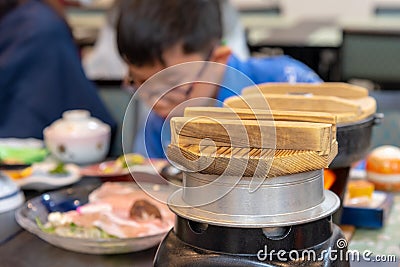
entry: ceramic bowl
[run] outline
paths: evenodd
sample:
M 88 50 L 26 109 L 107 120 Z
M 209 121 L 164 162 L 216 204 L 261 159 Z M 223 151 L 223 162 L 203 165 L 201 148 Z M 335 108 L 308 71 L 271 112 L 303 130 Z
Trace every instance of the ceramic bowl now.
M 90 112 L 83 110 L 73 110 L 64 112 L 62 118 L 54 122 L 48 127 L 44 129 L 44 138 L 46 146 L 55 157 L 63 162 L 67 162 L 79 164 L 88 164 L 98 162 L 104 160 L 109 150 L 110 140 L 110 126 L 102 122 L 98 119 L 90 116 Z
M 12 180 L 5 176 L 0 172 L 0 234 L 0 244 L 1 244 L 17 233 L 20 229 L 14 218 L 15 210 L 24 203 L 24 194 Z

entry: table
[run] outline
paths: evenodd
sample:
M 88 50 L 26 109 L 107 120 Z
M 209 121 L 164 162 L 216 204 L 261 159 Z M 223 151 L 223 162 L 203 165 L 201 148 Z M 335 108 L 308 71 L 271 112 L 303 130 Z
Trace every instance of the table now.
M 145 251 L 120 255 L 93 255 L 81 254 L 68 251 L 55 247 L 49 244 L 35 236 L 25 231 L 21 231 L 11 240 L 0 247 L 0 257 L 1 261 L 0 265 L 3 267 L 30 267 L 34 266 L 47 267 L 63 267 L 67 266 L 80 267 L 85 267 L 89 266 L 96 267 L 117 267 L 132 266 L 145 267 L 152 266 L 152 261 L 156 251 L 156 247 Z
M 382 228 L 377 230 L 369 229 L 357 229 L 354 234 L 349 245 L 349 249 L 356 250 L 360 251 L 360 252 L 368 250 L 372 252 L 376 255 L 395 255 L 400 258 L 400 233 L 399 229 L 400 225 L 400 194 L 396 194 L 394 198 L 394 204 L 387 219 L 385 226 Z
M 120 255 L 89 255 L 72 252 L 58 248 L 21 229 L 11 238 L 6 242 L 0 245 L 0 266 L 5 267 L 29 267 L 33 266 L 48 267 L 62 267 L 66 266 L 81 267 L 91 266 L 96 267 L 112 267 L 137 266 L 142 267 L 152 266 L 152 262 L 156 252 L 157 247 L 152 248 L 144 251 Z M 400 238 L 400 231 L 397 230 L 400 223 L 400 194 L 395 197 L 395 203 L 386 226 L 380 230 L 373 230 L 357 229 L 351 242 L 348 249 L 356 249 L 360 251 L 371 250 L 376 255 L 387 255 L 391 254 L 400 256 L 399 242 Z M 352 262 L 351 267 L 366 266 L 398 266 L 398 263 L 388 263 L 383 265 L 370 263 L 366 265 L 366 262 L 361 260 L 361 262 Z M 100 180 L 96 178 L 85 178 L 76 185 L 95 184 L 100 184 Z M 26 195 L 28 199 L 40 194 L 39 192 L 31 191 L 26 191 Z M 151 181 L 152 175 L 142 177 L 144 181 Z
M 152 248 L 145 251 L 119 255 L 91 255 L 72 252 L 56 247 L 44 241 L 32 234 L 22 229 L 21 229 L 5 243 L 0 244 L 0 266 L 5 267 L 23 267 L 27 266 L 54 267 L 63 267 L 67 266 L 80 267 L 85 267 L 89 266 L 98 267 L 116 267 L 133 266 L 146 267 L 151 266 L 157 247 Z M 76 186 L 91 184 L 101 184 L 101 179 L 84 177 Z M 25 191 L 26 198 L 29 199 L 41 194 L 41 192 L 31 191 Z M 153 178 L 151 175 L 143 175 L 140 180 L 149 182 Z

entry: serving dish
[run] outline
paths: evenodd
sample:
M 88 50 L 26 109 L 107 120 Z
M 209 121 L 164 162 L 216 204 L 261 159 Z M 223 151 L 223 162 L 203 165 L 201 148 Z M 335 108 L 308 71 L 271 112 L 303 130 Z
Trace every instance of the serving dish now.
M 90 112 L 86 110 L 70 110 L 63 113 L 62 118 L 54 122 L 49 126 L 44 129 L 43 133 L 46 146 L 56 158 L 63 162 L 66 162 L 80 164 L 88 164 L 101 161 L 105 158 L 109 149 L 111 131 L 110 126 L 104 123 L 98 119 L 91 116 Z
M 80 168 L 80 172 L 82 176 L 91 177 L 97 177 L 103 181 L 132 181 L 134 176 L 139 174 L 158 175 L 160 172 L 163 177 L 162 169 L 169 164 L 167 161 L 162 159 L 145 159 L 141 164 L 133 165 L 126 168 L 121 168 L 117 166 L 115 160 L 106 161 L 95 164 L 84 166 Z
M 13 177 L 17 176 L 25 170 L 9 170 L 3 171 L 4 174 L 12 178 L 13 181 L 22 189 L 40 190 L 49 190 L 61 187 L 70 185 L 77 182 L 81 179 L 80 169 L 77 165 L 73 164 L 66 164 L 64 167 L 67 172 L 66 174 L 51 174 L 49 171 L 55 168 L 57 164 L 53 162 L 34 163 L 30 168 L 32 168 L 31 174 L 24 177 L 14 178 Z
M 124 176 L 129 174 L 129 169 L 127 168 L 115 168 L 115 162 L 116 161 L 112 160 L 111 161 L 107 161 L 87 166 L 81 168 L 81 173 L 83 176 L 94 177 L 102 177 L 107 178 Z M 109 170 L 111 171 L 106 171 Z
M 20 226 L 47 242 L 55 246 L 72 251 L 89 254 L 118 254 L 127 253 L 144 250 L 153 247 L 161 242 L 166 233 L 164 233 L 134 238 L 114 238 L 98 239 L 82 238 L 64 237 L 44 232 L 40 229 L 36 222 L 37 219 L 44 223 L 47 221 L 47 217 L 49 213 L 48 204 L 43 201 L 43 197 L 54 200 L 52 207 L 51 212 L 58 211 L 65 211 L 74 206 L 70 203 L 79 203 L 79 206 L 88 202 L 88 195 L 99 185 L 90 185 L 61 190 L 48 193 L 30 200 L 16 211 L 16 219 Z M 160 198 L 166 199 L 170 192 L 169 186 L 147 183 L 141 183 L 142 188 Z M 139 190 L 138 185 L 132 183 L 124 183 L 124 186 L 130 186 Z
M 0 173 L 0 226 L 0 245 L 7 240 L 12 236 L 17 233 L 20 229 L 14 218 L 14 214 L 16 209 L 24 203 L 24 194 L 12 180 L 5 176 Z

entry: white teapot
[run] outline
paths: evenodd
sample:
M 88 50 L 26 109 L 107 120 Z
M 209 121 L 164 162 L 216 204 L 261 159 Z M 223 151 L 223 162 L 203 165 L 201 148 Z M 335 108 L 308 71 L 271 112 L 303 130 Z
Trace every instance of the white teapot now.
M 68 162 L 80 164 L 87 164 L 102 161 L 106 156 L 109 149 L 111 131 L 110 126 L 91 116 L 89 111 L 85 110 L 71 110 L 63 113 L 62 118 L 54 122 L 43 131 L 45 144 L 52 154 L 57 158 L 63 162 Z

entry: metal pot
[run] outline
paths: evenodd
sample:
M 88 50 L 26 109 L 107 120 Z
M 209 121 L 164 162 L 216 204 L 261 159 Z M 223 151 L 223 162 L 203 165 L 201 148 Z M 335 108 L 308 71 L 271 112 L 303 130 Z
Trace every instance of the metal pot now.
M 374 125 L 380 124 L 383 117 L 383 113 L 377 113 L 365 119 L 357 122 L 342 124 L 337 126 L 338 154 L 330 165 L 329 168 L 333 169 L 338 168 L 349 167 L 353 163 L 358 161 L 365 157 L 370 147 L 371 137 L 372 133 L 372 129 Z
M 168 203 L 171 210 L 179 216 L 198 222 L 210 223 L 221 226 L 247 228 L 258 227 L 278 227 L 306 223 L 327 217 L 338 209 L 340 203 L 338 197 L 331 192 L 323 189 L 323 177 L 322 170 L 266 179 L 256 191 L 252 192 L 249 186 L 251 180 L 243 178 L 235 184 L 235 177 L 224 176 L 221 181 L 215 182 L 218 176 L 195 173 L 184 173 L 184 183 L 186 187 L 177 191 L 170 196 Z M 208 188 L 201 188 L 207 184 Z

